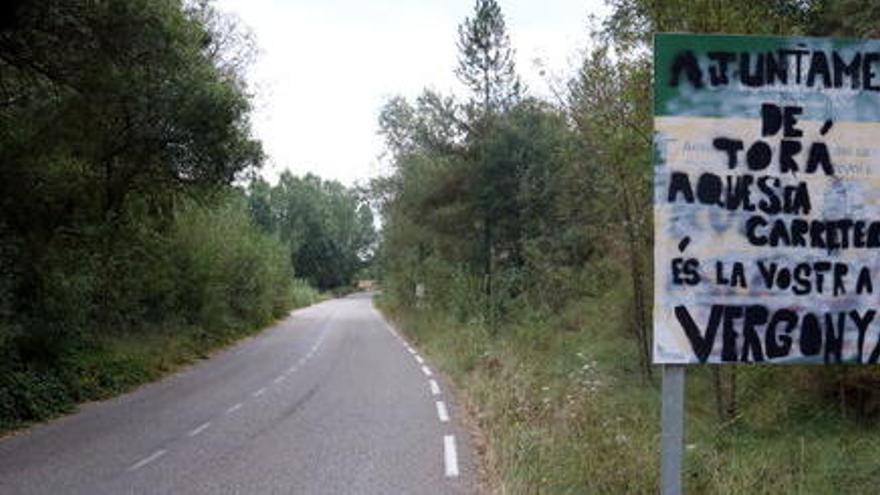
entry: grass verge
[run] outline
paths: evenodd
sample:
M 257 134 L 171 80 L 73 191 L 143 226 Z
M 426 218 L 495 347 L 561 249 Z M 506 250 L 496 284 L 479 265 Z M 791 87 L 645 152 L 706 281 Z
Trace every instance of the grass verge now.
M 494 335 L 478 322 L 459 322 L 440 310 L 406 308 L 381 295 L 377 304 L 447 374 L 474 405 L 500 476 L 494 492 L 514 494 L 586 494 L 656 493 L 658 485 L 660 400 L 658 367 L 653 382 L 640 377 L 635 346 L 622 329 L 627 318 L 627 293 L 619 286 L 600 297 L 579 301 L 558 314 L 547 314 L 521 307 Z M 688 370 L 685 477 L 686 493 L 737 494 L 805 494 L 874 493 L 880 480 L 880 468 L 874 460 L 880 453 L 880 436 L 873 415 L 847 401 L 847 396 L 830 394 L 843 374 L 860 373 L 851 369 L 778 366 L 724 368 L 722 372 L 737 374 L 736 411 L 731 419 L 719 414 L 714 387 L 716 367 L 695 367 Z
M 0 377 L 0 437 L 38 422 L 47 420 L 74 411 L 78 403 L 105 399 L 128 392 L 137 387 L 160 378 L 264 329 L 271 322 L 266 321 L 248 325 L 240 322 L 230 323 L 218 331 L 207 331 L 202 327 L 180 324 L 167 324 L 120 332 L 112 335 L 103 334 L 65 342 L 62 349 L 52 350 L 52 360 L 41 360 L 41 366 L 31 366 Z M 279 317 L 294 309 L 310 305 L 331 297 L 320 293 L 298 279 L 291 288 L 285 310 L 278 313 Z M 33 344 L 36 350 L 45 351 L 40 341 Z

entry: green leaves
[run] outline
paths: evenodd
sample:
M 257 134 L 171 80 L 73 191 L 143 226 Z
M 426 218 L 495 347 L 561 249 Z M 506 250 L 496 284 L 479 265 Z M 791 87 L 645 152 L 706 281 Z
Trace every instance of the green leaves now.
M 476 0 L 474 7 L 474 17 L 465 19 L 458 29 L 459 64 L 455 72 L 459 79 L 473 91 L 475 104 L 482 114 L 492 114 L 495 110 L 506 108 L 518 99 L 522 89 L 521 84 L 515 72 L 514 51 L 511 47 L 502 12 L 495 0 Z
M 255 222 L 269 232 L 275 233 L 287 247 L 289 257 L 299 277 L 303 277 L 322 290 L 352 285 L 355 274 L 369 263 L 375 249 L 376 235 L 374 228 L 372 211 L 356 192 L 335 181 L 326 181 L 310 174 L 301 178 L 284 171 L 275 187 L 260 180 L 252 181 L 248 193 L 249 207 Z
M 18 9 L 15 27 L 0 33 L 0 85 L 3 89 L 0 108 L 0 157 L 7 179 L 0 186 L 3 197 L 16 197 L 7 207 L 25 210 L 32 207 L 33 183 L 20 173 L 43 164 L 45 156 L 54 159 L 75 158 L 87 164 L 101 197 L 101 216 L 119 209 L 132 189 L 142 189 L 147 182 L 154 188 L 184 190 L 190 185 L 223 185 L 231 183 L 239 172 L 259 164 L 262 157 L 261 146 L 250 138 L 247 114 L 251 106 L 235 79 L 220 69 L 202 48 L 202 40 L 207 34 L 205 26 L 183 12 L 180 2 L 135 0 L 130 2 L 30 2 Z
M 280 314 L 290 302 L 283 300 L 293 281 L 294 273 L 284 245 L 277 239 L 261 233 L 251 222 L 244 197 L 234 195 L 209 208 L 190 203 L 178 211 L 168 248 L 176 274 L 171 289 L 176 296 L 171 311 L 184 314 L 190 322 L 209 330 L 220 331 L 249 322 L 267 322 Z
M 214 342 L 232 329 L 264 323 L 291 305 L 293 275 L 285 247 L 253 226 L 244 203 L 230 185 L 244 172 L 260 165 L 263 149 L 251 136 L 248 116 L 250 104 L 240 72 L 249 57 L 248 36 L 204 2 L 185 8 L 182 0 L 15 1 L 0 6 L 0 319 L 0 376 L 18 376 L 18 382 L 0 382 L 0 425 L 10 416 L 41 418 L 69 406 L 69 400 L 46 402 L 44 396 L 65 397 L 55 388 L 65 388 L 74 399 L 81 371 L 58 356 L 68 356 L 73 347 L 93 354 L 92 343 L 108 335 L 137 334 L 142 338 L 159 328 L 192 323 Z M 17 383 L 25 390 L 10 393 Z
M 431 134 L 436 139 L 425 139 L 424 128 L 443 128 L 442 123 L 451 121 L 455 106 L 442 113 L 418 100 L 414 106 L 397 98 L 389 103 L 382 115 L 404 116 L 385 129 L 395 169 L 391 177 L 374 183 L 373 194 L 381 201 L 383 216 L 383 262 L 386 287 L 401 301 L 412 301 L 416 285 L 425 285 L 429 303 L 446 308 L 464 320 L 477 316 L 487 321 L 503 318 L 521 297 L 561 304 L 565 301 L 542 293 L 557 277 L 548 265 L 562 269 L 571 281 L 593 255 L 593 238 L 580 234 L 589 220 L 590 187 L 579 188 L 591 180 L 580 175 L 578 143 L 564 115 L 550 105 L 528 98 L 499 113 L 486 124 L 464 119 L 460 134 L 440 140 L 443 134 Z M 554 293 L 578 294 L 583 289 L 553 286 Z M 451 297 L 464 291 L 468 296 Z

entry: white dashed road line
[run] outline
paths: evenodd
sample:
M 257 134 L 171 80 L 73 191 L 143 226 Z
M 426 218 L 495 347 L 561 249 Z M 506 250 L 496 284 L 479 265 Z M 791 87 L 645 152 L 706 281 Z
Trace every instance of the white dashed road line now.
M 456 443 L 454 435 L 444 435 L 443 439 L 444 451 L 445 476 L 449 478 L 455 478 L 459 476 L 458 456 L 456 448 Z M 441 390 L 437 381 L 432 378 L 433 374 L 425 363 L 425 361 L 412 346 L 392 329 L 391 326 L 386 324 L 387 329 L 400 340 L 409 354 L 411 354 L 420 366 L 423 374 L 429 378 L 428 382 L 430 391 L 432 396 L 437 396 L 441 394 Z M 441 423 L 446 423 L 450 421 L 449 413 L 445 401 L 435 401 L 438 418 Z
M 446 477 L 459 477 L 458 458 L 454 435 L 444 435 L 444 451 L 445 473 Z M 389 326 L 389 331 L 402 342 L 407 350 L 421 366 L 421 370 L 425 376 L 432 377 L 433 373 L 425 364 L 425 360 Z M 138 470 L 162 457 L 167 453 L 167 449 L 161 449 L 132 465 L 127 470 L 131 472 Z M 323 340 L 324 334 L 312 347 L 306 356 L 300 358 L 297 364 L 290 367 L 287 373 L 293 373 L 316 353 Z M 439 421 L 443 423 L 449 422 L 450 418 L 445 402 L 436 400 L 435 404 Z M 211 426 L 211 422 L 207 421 L 189 431 L 187 437 L 194 437 L 202 433 Z M 440 395 L 441 391 L 437 381 L 432 378 L 428 380 L 432 396 Z M 230 414 L 242 408 L 244 403 L 239 402 L 226 409 L 226 413 Z M 264 387 L 252 393 L 252 397 L 261 397 L 268 389 Z M 281 384 L 285 379 L 285 375 L 279 375 L 272 381 L 276 384 Z
M 165 449 L 161 449 L 133 464 L 126 469 L 130 472 L 135 471 L 155 461 L 165 455 L 168 451 Z M 286 372 L 293 373 L 297 371 L 298 367 L 302 365 L 316 353 L 321 345 L 326 335 L 326 333 L 319 338 L 311 348 L 308 354 L 298 360 L 297 364 L 291 366 Z M 211 426 L 211 421 L 207 421 L 198 426 L 187 433 L 187 437 L 191 438 L 200 434 Z M 230 414 L 235 412 L 242 408 L 244 404 L 239 402 L 226 409 L 226 414 Z M 267 387 L 263 387 L 251 394 L 254 397 L 259 397 L 267 391 Z M 273 380 L 274 384 L 280 384 L 286 379 L 286 375 L 284 374 L 278 376 Z M 244 349 L 234 350 L 234 354 L 240 354 Z
M 134 471 L 139 469 L 158 459 L 167 453 L 167 450 L 163 449 L 160 449 L 149 456 L 143 459 L 132 465 L 128 469 L 128 471 Z
M 454 435 L 444 435 L 443 439 L 444 451 L 445 477 L 450 478 L 455 478 L 459 476 L 458 456 L 456 447 L 456 443 Z M 425 376 L 429 377 L 428 383 L 432 396 L 437 396 L 441 394 L 441 390 L 436 380 L 432 378 L 433 374 L 429 368 L 425 364 L 425 360 L 407 343 L 401 339 L 406 349 L 421 366 L 421 370 Z M 438 418 L 441 423 L 446 423 L 450 421 L 449 413 L 445 401 L 435 401 Z
M 455 439 L 454 435 L 444 435 L 444 449 L 445 475 L 448 477 L 459 477 L 458 458 L 456 448 Z
M 189 437 L 193 437 L 199 434 L 209 427 L 212 423 L 210 421 L 202 424 L 190 431 L 187 435 Z
M 442 401 L 436 401 L 436 407 L 439 420 L 444 423 L 449 421 L 449 417 L 447 409 L 445 403 Z

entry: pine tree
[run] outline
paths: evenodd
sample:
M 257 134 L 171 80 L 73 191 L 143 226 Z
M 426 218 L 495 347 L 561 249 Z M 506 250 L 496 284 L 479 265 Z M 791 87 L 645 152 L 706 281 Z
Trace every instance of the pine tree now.
M 465 19 L 458 29 L 459 64 L 455 72 L 459 79 L 474 91 L 476 96 L 475 102 L 484 115 L 493 113 L 500 108 L 506 108 L 518 99 L 522 91 L 522 86 L 515 71 L 514 51 L 511 47 L 502 12 L 496 0 L 477 0 L 474 7 L 474 17 Z

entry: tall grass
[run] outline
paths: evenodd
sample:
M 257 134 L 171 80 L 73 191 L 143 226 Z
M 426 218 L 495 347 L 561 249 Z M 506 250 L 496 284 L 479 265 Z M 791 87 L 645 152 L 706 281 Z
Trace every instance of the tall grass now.
M 489 438 L 501 485 L 494 488 L 501 494 L 635 494 L 656 493 L 659 456 L 660 389 L 656 383 L 646 382 L 640 375 L 636 348 L 625 330 L 629 295 L 621 282 L 600 296 L 580 298 L 556 312 L 540 311 L 522 303 L 494 333 L 477 319 L 464 320 L 427 302 L 417 309 L 398 303 L 392 291 L 380 296 L 379 305 L 454 381 L 457 386 L 479 409 L 478 419 Z M 874 493 L 880 480 L 880 470 L 873 461 L 880 453 L 880 434 L 873 419 L 842 410 L 818 377 L 841 371 L 802 367 L 738 367 L 739 415 L 731 421 L 717 417 L 711 368 L 695 367 L 688 370 L 685 478 L 686 493 L 720 494 L 790 493 L 795 494 Z

